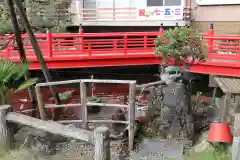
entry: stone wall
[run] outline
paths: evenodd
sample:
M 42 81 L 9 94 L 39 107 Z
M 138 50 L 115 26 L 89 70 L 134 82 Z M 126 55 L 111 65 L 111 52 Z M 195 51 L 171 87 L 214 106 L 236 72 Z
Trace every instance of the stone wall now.
M 208 21 L 194 21 L 193 23 L 192 21 L 192 26 L 195 28 L 199 29 L 201 33 L 207 33 L 209 29 L 210 24 L 213 23 L 214 25 L 214 30 L 216 34 L 240 34 L 240 21 L 214 21 L 216 22 Z

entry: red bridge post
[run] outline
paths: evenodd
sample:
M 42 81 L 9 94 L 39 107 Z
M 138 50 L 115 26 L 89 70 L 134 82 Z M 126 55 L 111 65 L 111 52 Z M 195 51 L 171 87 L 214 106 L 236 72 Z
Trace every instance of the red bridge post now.
M 80 42 L 80 52 L 83 52 L 84 48 L 84 42 L 83 33 L 83 29 L 82 24 L 80 24 L 79 28 L 79 32 L 80 40 L 79 38 Z
M 127 55 L 127 35 L 124 35 L 124 55 Z
M 9 50 L 12 48 L 10 48 L 12 45 L 12 40 L 11 40 L 5 50 L 5 53 L 8 58 L 12 58 L 9 56 L 11 56 L 11 52 L 13 51 Z
M 159 29 L 159 35 L 163 34 L 164 32 L 163 24 L 161 22 L 161 25 Z
M 144 35 L 144 48 L 147 48 L 147 42 L 148 36 L 146 35 Z
M 163 23 L 161 23 L 159 30 L 159 34 L 157 36 L 164 34 L 164 32 Z
M 52 58 L 53 54 L 53 47 L 52 44 L 53 46 L 52 41 L 53 43 L 52 38 L 52 33 L 49 29 L 47 32 L 47 51 L 49 58 Z
M 214 27 L 213 23 L 211 24 L 210 25 L 210 29 L 208 33 L 208 55 L 212 54 L 213 52 L 213 48 L 214 38 L 213 40 L 214 32 Z

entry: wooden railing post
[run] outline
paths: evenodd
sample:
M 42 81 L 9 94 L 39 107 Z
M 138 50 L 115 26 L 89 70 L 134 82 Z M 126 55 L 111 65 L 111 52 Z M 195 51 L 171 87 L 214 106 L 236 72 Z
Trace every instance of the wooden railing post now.
M 87 98 L 86 87 L 85 83 L 81 81 L 80 84 L 80 93 L 81 105 L 82 103 L 81 108 L 81 112 L 83 124 L 83 126 L 86 130 L 88 122 L 86 121 L 88 120 L 87 117 L 88 116 L 87 113 Z
M 52 38 L 52 33 L 49 29 L 47 32 L 47 48 L 48 56 L 51 58 L 53 55 L 53 48 L 52 45 L 53 47 L 52 41 L 53 43 Z
M 84 42 L 83 33 L 83 29 L 82 24 L 80 24 L 79 28 L 79 32 L 80 40 L 79 38 L 80 44 L 80 51 L 83 52 L 84 48 Z
M 47 120 L 47 115 L 46 115 L 44 102 L 42 97 L 41 88 L 39 86 L 35 86 L 36 98 L 37 98 L 39 113 L 40 111 L 40 116 L 42 120 Z
M 129 151 L 131 151 L 132 150 L 134 146 L 134 142 L 135 128 L 135 100 L 136 96 L 135 98 L 136 92 L 136 83 L 130 83 L 129 86 L 129 109 L 128 107 L 129 111 L 129 128 L 128 132 L 129 136 Z
M 208 33 L 208 38 L 209 36 L 208 41 L 208 54 L 212 54 L 213 52 L 213 42 L 214 42 L 213 38 L 214 32 L 214 28 L 213 24 L 214 23 L 210 24 L 210 29 Z
M 12 142 L 12 138 L 14 137 L 11 137 L 12 135 L 10 131 L 10 129 L 7 123 L 6 116 L 9 111 L 10 111 L 11 107 L 10 105 L 4 105 L 0 106 L 0 149 L 3 150 L 7 151 L 7 150 L 11 148 Z
M 110 160 L 110 148 L 109 131 L 108 127 L 100 126 L 101 127 L 97 127 L 94 131 L 95 148 L 95 151 L 94 160 Z

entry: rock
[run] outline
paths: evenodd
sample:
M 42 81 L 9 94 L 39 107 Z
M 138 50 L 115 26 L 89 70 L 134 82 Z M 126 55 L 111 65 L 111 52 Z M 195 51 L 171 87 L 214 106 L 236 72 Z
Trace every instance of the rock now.
M 56 142 L 64 140 L 61 136 L 50 134 L 46 132 L 29 127 L 22 127 L 16 135 L 15 135 L 16 147 L 29 147 L 30 149 L 40 153 L 44 155 L 49 154 L 51 154 L 55 153 L 55 144 Z
M 208 141 L 208 131 L 203 133 L 202 134 L 199 139 L 199 141 L 191 150 L 196 153 L 199 153 L 210 149 L 211 148 L 213 147 L 211 145 Z

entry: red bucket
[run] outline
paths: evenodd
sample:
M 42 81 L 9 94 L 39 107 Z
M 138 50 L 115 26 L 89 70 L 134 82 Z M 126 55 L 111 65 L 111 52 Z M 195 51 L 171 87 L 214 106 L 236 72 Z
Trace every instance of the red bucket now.
M 232 135 L 230 131 L 230 129 L 228 125 L 229 124 L 223 123 L 218 123 L 216 122 L 211 124 L 208 136 L 208 141 L 213 142 L 231 143 L 232 143 L 233 139 Z

